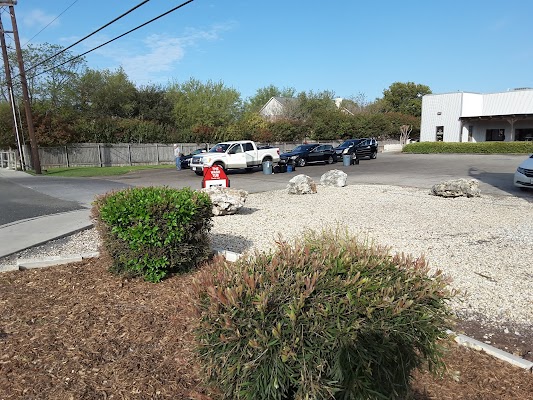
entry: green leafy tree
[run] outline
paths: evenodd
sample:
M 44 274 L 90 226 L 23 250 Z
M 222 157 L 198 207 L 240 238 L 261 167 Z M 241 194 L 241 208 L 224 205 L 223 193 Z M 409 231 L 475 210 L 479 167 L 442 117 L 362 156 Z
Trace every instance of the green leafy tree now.
M 304 121 L 309 119 L 315 116 L 315 120 L 320 115 L 324 115 L 324 113 L 333 112 L 337 112 L 338 110 L 334 101 L 335 94 L 331 91 L 316 92 L 310 91 L 308 93 L 300 92 L 297 97 L 298 101 L 298 112 L 297 119 Z
M 16 148 L 16 140 L 15 136 L 13 132 L 12 113 L 11 107 L 9 103 L 5 102 L 0 102 L 0 149 L 12 148 Z
M 387 89 L 383 90 L 383 111 L 388 112 L 398 112 L 419 117 L 421 114 L 421 109 L 422 95 L 431 94 L 431 90 L 428 86 L 411 82 L 403 83 L 399 82 L 395 82 Z
M 65 105 L 70 106 L 72 98 L 71 87 L 73 87 L 85 65 L 84 57 L 73 59 L 73 55 L 69 50 L 61 52 L 63 48 L 58 45 L 45 43 L 38 45 L 30 44 L 22 50 L 22 56 L 24 61 L 29 95 L 32 104 L 39 102 L 44 103 L 52 110 Z M 16 77 L 19 73 L 16 51 L 12 48 L 8 53 L 9 62 L 13 72 L 14 93 L 16 98 L 21 98 L 20 81 Z M 4 73 L 2 68 L 2 85 L 3 97 L 7 99 Z
M 164 87 L 157 85 L 147 85 L 139 88 L 136 95 L 136 106 L 135 115 L 142 120 L 158 121 L 163 124 L 172 124 L 172 116 L 173 104 L 167 95 L 167 91 Z
M 220 132 L 220 128 L 227 127 L 237 122 L 242 114 L 242 102 L 240 94 L 236 89 L 226 87 L 222 82 L 216 82 L 210 81 L 203 83 L 198 80 L 190 78 L 190 80 L 181 84 L 175 84 L 170 87 L 169 92 L 169 98 L 173 104 L 173 112 L 174 122 L 178 130 L 182 131 L 215 132 Z
M 119 68 L 117 71 L 87 69 L 80 78 L 77 85 L 74 89 L 76 93 L 76 107 L 90 118 L 107 117 L 121 117 L 123 118 L 132 117 L 135 113 L 137 101 L 137 90 L 135 86 L 129 79 L 123 69 Z

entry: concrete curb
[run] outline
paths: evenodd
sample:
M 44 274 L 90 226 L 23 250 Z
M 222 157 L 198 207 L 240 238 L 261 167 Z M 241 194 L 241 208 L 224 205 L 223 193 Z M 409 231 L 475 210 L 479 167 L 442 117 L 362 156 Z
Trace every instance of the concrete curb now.
M 509 363 L 520 368 L 527 370 L 533 373 L 533 362 L 526 360 L 522 358 L 509 353 L 477 340 L 461 334 L 457 334 L 451 331 L 446 332 L 451 336 L 455 336 L 454 340 L 458 344 L 471 349 L 478 351 L 482 351 L 494 357 Z
M 38 259 L 22 259 L 17 261 L 17 266 L 19 270 L 24 270 L 40 268 L 66 264 L 75 262 L 79 262 L 85 259 L 97 257 L 99 256 L 99 252 L 95 252 L 93 253 L 89 253 L 77 255 L 67 256 L 69 257 L 54 256 Z

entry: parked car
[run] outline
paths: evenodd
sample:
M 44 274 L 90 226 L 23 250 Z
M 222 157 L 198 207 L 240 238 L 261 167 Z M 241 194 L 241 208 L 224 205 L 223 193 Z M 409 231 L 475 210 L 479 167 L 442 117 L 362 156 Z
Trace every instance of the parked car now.
M 333 163 L 337 161 L 336 155 L 332 145 L 324 144 L 304 144 L 298 146 L 289 152 L 280 155 L 280 165 L 292 163 L 300 167 L 304 167 L 307 163 L 318 162 L 323 162 L 327 164 Z
M 514 175 L 514 186 L 521 188 L 529 188 L 533 189 L 533 153 L 525 160 L 519 165 Z
M 181 159 L 181 165 L 182 169 L 189 169 L 190 167 L 190 162 L 193 156 L 199 154 L 206 152 L 206 150 L 204 149 L 197 149 L 195 150 L 189 154 L 185 155 L 181 155 L 180 161 Z
M 337 157 L 339 159 L 343 157 L 343 155 L 348 154 L 352 156 L 352 159 L 357 158 L 362 158 L 367 157 L 370 159 L 376 159 L 377 155 L 378 143 L 376 139 L 368 138 L 361 138 L 359 139 L 349 139 L 344 142 L 340 145 L 334 149 Z

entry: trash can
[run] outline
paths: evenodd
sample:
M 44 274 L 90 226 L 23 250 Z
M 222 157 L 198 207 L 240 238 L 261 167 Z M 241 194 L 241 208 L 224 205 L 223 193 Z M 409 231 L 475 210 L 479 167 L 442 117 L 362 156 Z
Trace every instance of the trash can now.
M 296 167 L 295 162 L 294 160 L 290 160 L 287 164 L 287 172 L 291 172 L 295 171 Z
M 351 165 L 352 157 L 350 154 L 344 154 L 343 157 L 343 166 L 349 166 Z
M 272 174 L 272 162 L 270 161 L 265 161 L 262 163 L 263 173 L 264 174 Z

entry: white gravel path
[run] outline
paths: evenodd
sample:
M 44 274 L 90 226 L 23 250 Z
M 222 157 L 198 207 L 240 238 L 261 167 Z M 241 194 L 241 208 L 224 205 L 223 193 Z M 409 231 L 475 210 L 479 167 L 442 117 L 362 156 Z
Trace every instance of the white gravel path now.
M 454 302 L 453 306 L 459 316 L 479 320 L 480 315 L 488 322 L 503 324 L 507 322 L 533 327 L 533 204 L 526 199 L 507 196 L 484 196 L 477 198 L 462 198 L 448 199 L 429 195 L 427 190 L 379 185 L 353 185 L 341 188 L 318 186 L 318 193 L 310 195 L 290 195 L 283 190 L 249 195 L 245 206 L 238 214 L 213 218 L 212 240 L 213 247 L 238 252 L 255 249 L 269 249 L 280 233 L 286 239 L 292 239 L 306 229 L 334 228 L 339 224 L 347 226 L 350 231 L 362 239 L 370 239 L 379 244 L 390 246 L 393 251 L 410 253 L 416 256 L 424 255 L 432 267 L 440 269 L 453 278 L 452 285 L 465 295 Z M 16 259 L 55 256 L 64 256 L 97 251 L 99 241 L 94 228 L 0 260 L 0 265 L 16 263 Z

